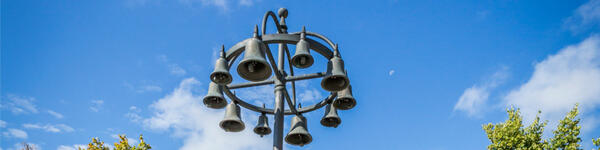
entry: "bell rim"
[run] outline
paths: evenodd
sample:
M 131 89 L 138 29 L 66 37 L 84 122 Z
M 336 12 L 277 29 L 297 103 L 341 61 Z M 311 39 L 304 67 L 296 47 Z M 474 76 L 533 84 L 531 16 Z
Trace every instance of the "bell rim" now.
M 238 120 L 222 120 L 219 124 L 220 128 L 221 128 L 227 132 L 240 132 L 244 130 L 245 128 L 245 124 L 242 122 Z M 225 129 L 225 127 L 223 126 L 225 122 L 227 122 L 230 121 L 235 122 L 240 124 L 242 126 L 239 128 L 233 128 L 236 130 L 229 130 Z
M 336 98 L 333 102 L 333 105 L 336 109 L 341 110 L 348 110 L 354 108 L 357 104 L 356 100 L 354 99 L 356 98 L 350 97 L 338 97 L 340 98 Z M 342 106 L 338 101 L 342 100 L 340 99 L 348 99 L 352 101 L 351 106 L 352 107 L 342 107 Z
M 346 75 L 332 75 L 324 77 L 321 81 L 321 87 L 326 90 L 332 92 L 336 92 L 341 91 L 345 89 L 350 85 L 349 80 Z M 325 84 L 324 86 L 326 80 L 333 77 L 339 77 L 344 78 L 342 79 L 346 82 L 344 86 L 345 87 L 338 88 L 340 89 L 336 88 L 331 88 L 333 89 L 326 88 Z
M 326 120 L 326 118 L 322 118 L 320 122 L 321 124 L 322 125 L 326 127 L 335 127 L 339 126 L 342 122 L 342 121 L 339 117 L 335 118 L 337 119 L 337 121 L 335 125 L 332 125 L 330 126 L 331 125 L 324 123 L 328 121 L 324 121 Z
M 239 76 L 249 81 L 255 81 L 253 82 L 262 81 L 270 78 L 272 74 L 272 69 L 270 65 L 265 61 L 249 60 L 243 60 L 238 64 L 243 64 L 248 62 L 246 61 L 256 61 L 266 66 L 267 72 L 266 70 L 263 76 L 265 77 L 263 78 L 259 78 L 255 79 L 251 78 L 248 76 L 241 73 L 241 72 L 245 72 L 242 69 L 243 65 L 238 65 L 237 69 L 236 69 Z
M 208 107 L 210 108 L 219 109 L 223 108 L 227 106 L 227 103 L 224 97 L 215 96 L 209 95 L 210 96 L 205 96 L 203 99 L 203 104 Z M 216 103 L 220 105 L 216 105 L 207 103 L 207 101 L 211 101 L 207 99 L 212 98 L 216 98 L 214 97 L 222 99 L 221 101 L 224 101 L 224 103 Z
M 211 73 L 209 77 L 211 81 L 220 85 L 224 85 L 232 83 L 233 78 L 232 77 L 230 73 L 226 72 L 225 73 L 223 72 L 214 72 L 212 73 Z M 223 75 L 227 76 L 227 78 L 226 82 L 218 82 L 214 80 L 214 79 L 217 74 L 225 74 Z
M 301 146 L 310 144 L 311 142 L 312 144 L 312 139 L 313 141 L 312 135 L 308 134 L 292 133 L 291 134 L 287 134 L 285 138 L 284 138 L 286 142 L 287 143 L 293 145 L 297 145 Z M 291 143 L 289 139 L 291 135 L 305 135 L 309 138 L 306 139 L 309 139 L 308 142 L 307 142 L 303 144 Z
M 253 129 L 254 133 L 255 133 L 259 135 L 267 135 L 273 132 L 272 131 L 270 128 L 266 127 L 256 127 Z M 269 131 L 264 134 L 262 134 L 258 132 L 257 133 L 257 129 L 259 129 L 260 128 L 264 128 L 268 129 L 264 131 Z
M 310 67 L 314 64 L 314 57 L 313 59 L 312 55 L 308 54 L 297 54 L 299 55 L 294 55 L 291 60 L 292 61 L 292 65 L 297 68 L 301 68 L 302 69 Z M 308 56 L 308 58 L 310 58 L 308 62 L 305 66 L 298 65 L 295 63 L 297 59 L 299 59 L 300 56 Z

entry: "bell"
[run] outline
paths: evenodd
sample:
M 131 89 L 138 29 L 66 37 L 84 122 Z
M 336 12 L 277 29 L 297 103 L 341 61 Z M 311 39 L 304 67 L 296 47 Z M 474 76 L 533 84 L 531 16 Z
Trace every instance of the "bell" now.
M 220 58 L 218 59 L 217 60 L 215 64 L 215 68 L 213 72 L 211 73 L 210 78 L 213 82 L 218 83 L 216 84 L 224 85 L 228 84 L 232 82 L 232 77 L 229 72 L 229 68 L 227 62 L 226 58 L 225 60 L 225 55 L 224 46 L 222 46 L 220 54 Z
M 343 60 L 339 57 L 339 52 L 336 44 L 335 48 L 334 49 L 334 57 L 329 60 L 327 68 L 327 75 L 322 79 L 321 84 L 322 88 L 328 91 L 334 92 L 339 91 L 345 88 L 349 85 L 349 81 L 344 71 L 344 64 Z
M 339 117 L 337 113 L 337 109 L 330 104 L 328 104 L 325 111 L 325 115 L 323 117 L 320 122 L 323 126 L 336 128 L 340 123 L 341 125 L 341 118 Z
M 356 101 L 354 97 L 352 95 L 352 88 L 350 84 L 348 87 L 341 91 L 337 92 L 338 93 L 337 97 L 333 102 L 333 106 L 341 110 L 347 110 L 351 109 L 356 105 Z
M 271 68 L 267 62 L 265 58 L 265 51 L 266 47 L 264 43 L 258 38 L 258 28 L 259 27 L 255 26 L 254 37 L 247 41 L 245 47 L 245 51 L 243 60 L 239 64 L 237 68 L 238 74 L 243 78 L 250 81 L 261 81 L 269 78 L 272 73 Z
M 308 144 L 312 142 L 312 137 L 310 134 L 307 129 L 306 118 L 301 115 L 297 115 L 292 118 L 292 122 L 290 132 L 286 135 L 285 140 L 288 144 L 302 146 Z
M 296 45 L 296 50 L 294 55 L 291 60 L 293 65 L 298 68 L 307 68 L 311 66 L 314 62 L 314 60 L 312 56 L 310 55 L 309 44 L 305 39 L 305 27 L 303 27 L 300 36 L 301 37 L 299 42 Z
M 261 136 L 262 137 L 271 133 L 271 130 L 268 124 L 268 119 L 267 117 L 263 112 L 260 117 L 259 115 L 258 124 L 256 126 L 253 131 L 257 134 Z
M 243 122 L 241 121 L 240 112 L 240 107 L 235 104 L 233 102 L 227 105 L 224 119 L 220 122 L 219 126 L 227 132 L 239 132 L 243 130 L 244 130 L 245 126 Z
M 220 109 L 226 106 L 227 104 L 227 102 L 224 97 L 221 89 L 217 83 L 211 82 L 209 85 L 209 89 L 207 95 L 203 98 L 203 102 L 207 107 L 215 109 Z

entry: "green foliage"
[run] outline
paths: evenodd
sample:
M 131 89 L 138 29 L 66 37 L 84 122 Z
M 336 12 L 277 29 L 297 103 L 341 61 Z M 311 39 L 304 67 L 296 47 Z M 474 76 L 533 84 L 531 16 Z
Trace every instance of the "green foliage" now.
M 121 136 L 122 135 L 118 135 L 120 139 L 120 141 L 116 143 L 114 143 L 115 148 L 112 150 L 150 150 L 151 146 L 145 142 L 142 136 L 141 134 L 139 138 L 140 142 L 137 146 L 133 146 L 129 145 L 128 140 L 125 135 Z M 101 141 L 97 138 L 92 138 L 92 142 L 88 144 L 88 148 L 87 149 L 83 149 L 79 148 L 79 150 L 110 150 L 106 145 L 105 147 L 104 142 Z
M 579 150 L 581 139 L 579 136 L 581 127 L 578 125 L 581 119 L 576 119 L 578 112 L 578 105 L 576 105 L 567 115 L 563 120 L 561 120 L 557 128 L 554 132 L 554 136 L 551 140 L 551 146 L 550 144 L 551 149 L 575 150 Z
M 508 119 L 503 122 L 495 124 L 490 123 L 483 125 L 483 129 L 491 143 L 487 148 L 491 150 L 580 150 L 581 148 L 580 142 L 582 141 L 579 136 L 581 127 L 579 126 L 580 120 L 577 116 L 578 114 L 578 103 L 558 125 L 557 130 L 553 131 L 554 136 L 548 140 L 542 139 L 544 128 L 547 125 L 547 121 L 541 121 L 539 116 L 541 112 L 539 112 L 532 124 L 524 128 L 522 121 L 523 120 L 519 109 L 511 108 L 507 109 Z M 593 140 L 594 144 L 600 148 L 600 138 Z

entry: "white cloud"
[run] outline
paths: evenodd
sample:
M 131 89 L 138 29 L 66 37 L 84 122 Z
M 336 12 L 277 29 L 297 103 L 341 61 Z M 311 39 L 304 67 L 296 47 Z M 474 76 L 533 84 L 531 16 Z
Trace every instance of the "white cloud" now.
M 142 86 L 138 91 L 139 92 L 158 92 L 162 91 L 162 88 L 158 86 L 154 85 L 144 85 L 146 86 Z
M 551 124 L 556 122 L 564 116 L 576 103 L 580 103 L 580 111 L 584 118 L 587 112 L 597 107 L 600 103 L 600 40 L 598 36 L 591 36 L 582 42 L 576 45 L 567 46 L 554 55 L 549 56 L 544 60 L 536 64 L 533 74 L 527 82 L 509 92 L 504 98 L 503 102 L 507 105 L 514 105 L 521 109 L 526 121 L 531 120 L 534 118 L 538 110 L 542 111 L 541 117 L 549 120 Z
M 2 107 L 8 107 L 12 113 L 17 114 L 27 114 L 34 113 L 32 114 L 38 113 L 38 109 L 37 109 L 36 105 L 33 104 L 33 101 L 35 101 L 35 98 L 31 97 L 21 97 L 16 95 L 10 94 L 9 95 L 8 93 L 7 98 L 10 101 L 5 105 L 7 106 L 2 105 Z
M 182 68 L 177 64 L 169 64 L 168 66 L 170 69 L 170 73 L 174 75 L 182 76 L 186 74 L 186 70 L 185 70 Z
M 181 3 L 190 5 L 192 4 L 199 3 L 203 5 L 214 6 L 218 7 L 219 8 L 223 11 L 229 11 L 228 0 L 179 0 Z
M 61 114 L 52 110 L 48 110 L 47 113 L 53 116 L 58 119 L 61 119 L 65 117 Z
M 17 150 L 24 150 L 25 148 L 25 144 L 29 146 L 31 148 L 29 149 L 38 150 L 42 150 L 42 149 L 38 144 L 30 143 L 17 143 L 15 144 L 14 145 L 14 149 Z
M 77 144 L 69 146 L 67 145 L 59 145 L 57 148 L 57 150 L 78 150 L 80 148 L 84 149 L 87 148 L 87 145 L 80 144 Z
M 154 112 L 153 116 L 144 120 L 145 127 L 154 130 L 171 131 L 175 137 L 184 139 L 183 146 L 179 149 L 184 150 L 209 149 L 236 150 L 245 149 L 243 150 L 267 149 L 271 148 L 270 138 L 260 138 L 251 131 L 253 125 L 246 123 L 246 130 L 238 133 L 233 133 L 225 132 L 219 128 L 218 124 L 223 117 L 223 110 L 215 110 L 206 108 L 202 103 L 202 95 L 195 94 L 193 88 L 201 85 L 200 82 L 193 78 L 189 78 L 182 81 L 179 86 L 171 93 L 153 103 L 150 107 Z M 243 113 L 242 118 L 248 120 L 246 113 Z
M 320 91 L 314 88 L 310 88 L 312 89 L 307 89 L 303 90 L 303 92 L 298 95 L 298 101 L 304 103 L 313 103 L 321 100 L 324 98 Z
M 565 20 L 565 26 L 571 30 L 576 32 L 591 26 L 598 25 L 600 22 L 600 0 L 590 0 L 590 1 L 578 7 L 575 11 L 573 15 Z
M 6 137 L 13 137 L 17 138 L 26 139 L 28 138 L 28 134 L 24 131 L 19 129 L 9 128 L 7 131 L 3 132 L 3 136 Z
M 456 111 L 461 111 L 465 112 L 468 116 L 473 117 L 481 117 L 481 112 L 487 108 L 490 91 L 496 88 L 500 84 L 504 82 L 508 75 L 508 67 L 503 67 L 498 71 L 496 72 L 482 83 L 473 85 L 472 87 L 466 89 L 460 97 L 457 103 L 455 104 L 454 109 Z
M 131 106 L 129 109 L 128 113 L 125 114 L 126 117 L 130 119 L 130 121 L 135 122 L 139 122 L 143 119 L 142 118 L 139 114 L 141 111 L 141 109 L 140 109 L 135 106 Z
M 390 76 L 391 76 L 395 73 L 395 69 L 394 71 L 393 69 L 389 71 L 388 74 Z
M 44 125 L 36 124 L 23 124 L 23 127 L 27 129 L 40 129 L 49 132 L 57 133 L 64 132 L 73 132 L 74 130 L 73 128 L 67 125 L 63 124 L 58 124 L 54 125 L 48 124 Z
M 0 120 L 0 128 L 5 128 L 7 124 L 7 122 L 6 121 Z
M 171 63 L 167 57 L 166 55 L 158 55 L 157 58 L 159 61 L 166 64 L 171 74 L 178 76 L 182 76 L 186 74 L 187 72 L 186 70 L 181 67 L 177 64 L 175 63 Z
M 95 112 L 99 112 L 102 109 L 104 102 L 103 100 L 93 100 L 91 101 L 92 105 L 92 106 L 89 107 L 91 111 Z

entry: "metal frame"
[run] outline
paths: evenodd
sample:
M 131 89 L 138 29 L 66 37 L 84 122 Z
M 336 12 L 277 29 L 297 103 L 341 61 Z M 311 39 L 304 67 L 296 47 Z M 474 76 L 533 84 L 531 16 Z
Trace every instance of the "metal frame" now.
M 285 23 L 288 11 L 284 8 L 279 9 L 279 20 L 273 11 L 269 11 L 263 16 L 260 38 L 262 38 L 262 42 L 266 44 L 266 53 L 272 69 L 275 76 L 270 79 L 264 81 L 225 85 L 220 85 L 226 95 L 234 102 L 247 109 L 257 112 L 267 114 L 274 115 L 273 150 L 282 150 L 283 140 L 283 123 L 285 115 L 298 115 L 302 113 L 307 113 L 323 107 L 330 103 L 337 97 L 337 93 L 333 92 L 326 98 L 315 104 L 301 108 L 296 108 L 296 98 L 295 81 L 311 79 L 324 77 L 326 74 L 322 72 L 312 73 L 313 74 L 294 75 L 289 51 L 287 44 L 295 44 L 300 40 L 301 32 L 287 33 L 287 27 Z M 275 108 L 272 109 L 256 106 L 246 102 L 235 95 L 231 90 L 270 84 L 275 84 Z M 317 38 L 326 42 L 329 47 L 334 48 L 335 44 L 330 40 L 324 36 L 317 33 L 309 32 L 305 32 L 306 37 L 305 39 L 309 44 L 311 49 L 329 60 L 333 57 L 333 51 L 326 46 L 308 37 L 309 36 Z M 230 68 L 237 58 L 242 54 L 245 49 L 245 45 L 250 38 L 242 41 L 236 44 L 227 50 L 225 58 L 228 62 Z M 277 34 L 265 34 L 267 21 L 270 16 L 277 27 Z M 278 44 L 278 58 L 276 63 L 268 44 Z M 292 94 L 292 99 L 285 86 L 287 82 L 291 82 Z M 286 60 L 286 54 L 289 67 L 290 75 L 286 74 L 284 63 Z M 285 109 L 284 104 L 287 102 L 289 109 Z

